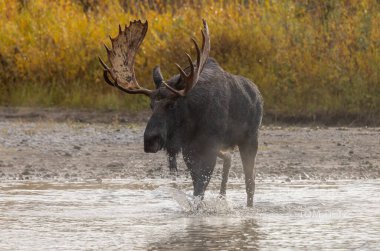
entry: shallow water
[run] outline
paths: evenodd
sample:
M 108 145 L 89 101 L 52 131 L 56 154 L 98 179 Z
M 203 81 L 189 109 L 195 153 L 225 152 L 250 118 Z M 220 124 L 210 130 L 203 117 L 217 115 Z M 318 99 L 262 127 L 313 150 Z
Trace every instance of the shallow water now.
M 238 180 L 233 180 L 229 183 L 228 200 L 218 200 L 216 187 L 211 186 L 204 201 L 196 207 L 190 191 L 192 185 L 188 183 L 182 191 L 174 188 L 175 183 L 183 183 L 182 179 L 175 181 L 160 179 L 158 180 L 112 180 L 101 183 L 40 183 L 36 182 L 10 183 L 0 183 L 0 250 L 93 250 L 97 249 L 116 250 L 179 250 L 220 250 L 257 249 L 270 250 L 284 248 L 304 250 L 309 249 L 380 249 L 380 180 L 320 182 L 305 182 L 279 183 L 262 181 L 257 184 L 254 209 L 245 208 L 245 191 L 243 183 Z

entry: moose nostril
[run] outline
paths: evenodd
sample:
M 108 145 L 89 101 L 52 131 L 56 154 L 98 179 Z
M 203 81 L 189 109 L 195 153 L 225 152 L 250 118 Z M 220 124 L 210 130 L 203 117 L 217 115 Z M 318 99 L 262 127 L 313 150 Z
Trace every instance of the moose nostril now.
M 156 136 L 151 137 L 149 141 L 149 142 L 153 143 L 158 142 L 160 142 L 160 136 L 158 135 L 154 135 Z
M 154 135 L 150 134 L 146 134 L 148 135 L 145 135 L 145 141 L 149 143 L 152 142 L 154 142 L 160 140 L 160 136 L 157 134 L 152 134 Z
M 146 135 L 144 142 L 144 148 L 145 152 L 149 152 L 154 153 L 158 151 L 162 148 L 163 142 L 162 137 L 161 139 L 160 135 L 151 135 L 153 136 Z

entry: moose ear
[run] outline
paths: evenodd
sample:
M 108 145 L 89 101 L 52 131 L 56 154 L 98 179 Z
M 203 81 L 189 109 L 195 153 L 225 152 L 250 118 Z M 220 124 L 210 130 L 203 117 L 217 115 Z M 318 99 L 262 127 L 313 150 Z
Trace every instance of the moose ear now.
M 180 75 L 177 75 L 175 79 L 175 83 L 174 86 L 177 90 L 181 90 L 185 89 L 185 84 L 182 80 L 181 82 L 181 78 Z
M 164 80 L 164 79 L 160 70 L 160 65 L 159 67 L 158 65 L 154 67 L 153 72 L 153 80 L 155 84 L 157 89 L 158 89 Z

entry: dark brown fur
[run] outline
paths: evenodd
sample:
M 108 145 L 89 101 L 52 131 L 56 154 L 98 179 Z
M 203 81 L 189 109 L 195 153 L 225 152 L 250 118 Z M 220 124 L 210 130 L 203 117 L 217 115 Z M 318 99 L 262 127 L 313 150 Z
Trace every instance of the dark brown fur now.
M 154 72 L 154 78 L 157 88 L 151 96 L 151 104 L 153 113 L 147 125 L 144 136 L 144 151 L 149 152 L 156 152 L 164 147 L 171 157 L 182 151 L 185 162 L 190 171 L 193 180 L 194 190 L 194 195 L 203 197 L 215 166 L 217 155 L 222 156 L 226 162 L 230 162 L 230 158 L 220 154 L 221 150 L 238 146 L 242 160 L 244 169 L 247 195 L 247 205 L 252 207 L 255 184 L 255 170 L 254 166 L 258 145 L 258 131 L 261 123 L 263 111 L 263 103 L 261 95 L 257 87 L 249 80 L 243 77 L 230 74 L 222 69 L 214 59 L 209 58 L 201 74 L 197 85 L 185 96 L 176 96 L 160 84 L 163 80 L 158 67 Z M 183 89 L 183 84 L 179 75 L 175 75 L 167 83 L 177 89 Z M 229 170 L 223 170 L 228 174 Z M 227 179 L 224 173 L 225 183 Z

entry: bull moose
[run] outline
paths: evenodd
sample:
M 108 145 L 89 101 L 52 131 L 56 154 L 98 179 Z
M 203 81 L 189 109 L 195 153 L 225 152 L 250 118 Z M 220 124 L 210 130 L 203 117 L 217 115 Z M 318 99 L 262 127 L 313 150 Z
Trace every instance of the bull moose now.
M 147 124 L 144 134 L 144 151 L 148 153 L 155 153 L 162 149 L 166 149 L 169 155 L 174 156 L 181 151 L 192 178 L 194 196 L 203 197 L 216 163 L 217 156 L 221 157 L 224 161 L 220 194 L 225 197 L 227 180 L 231 162 L 230 154 L 222 152 L 238 145 L 243 165 L 247 197 L 247 206 L 253 206 L 253 198 L 255 186 L 255 160 L 258 148 L 258 131 L 261 123 L 263 111 L 263 99 L 256 85 L 246 78 L 228 73 L 221 68 L 215 59 L 209 57 L 210 47 L 210 37 L 207 22 L 203 20 L 202 36 L 203 40 L 202 47 L 198 46 L 196 40 L 192 38 L 197 54 L 197 58 L 194 62 L 186 52 L 189 66 L 183 69 L 177 64 L 178 74 L 165 81 L 158 65 L 153 69 L 153 78 L 156 90 L 149 90 L 141 87 L 135 78 L 134 67 L 135 56 L 148 30 L 148 22 L 132 21 L 124 30 L 119 25 L 119 34 L 114 38 L 110 37 L 112 44 L 112 50 L 105 45 L 111 67 L 109 67 L 99 58 L 100 62 L 103 67 L 103 76 L 107 83 L 129 94 L 144 94 L 150 98 L 152 114 Z

